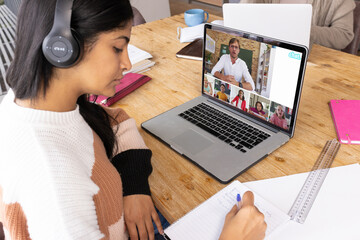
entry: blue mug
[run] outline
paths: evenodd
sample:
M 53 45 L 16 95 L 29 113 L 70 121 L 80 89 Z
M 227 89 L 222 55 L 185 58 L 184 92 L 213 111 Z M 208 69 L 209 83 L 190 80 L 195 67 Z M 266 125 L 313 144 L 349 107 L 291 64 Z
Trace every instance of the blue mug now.
M 186 24 L 190 27 L 204 23 L 208 21 L 209 16 L 208 12 L 205 11 L 201 9 L 192 9 L 185 11 L 184 15 L 185 21 Z M 205 14 L 207 15 L 207 16 L 205 20 Z

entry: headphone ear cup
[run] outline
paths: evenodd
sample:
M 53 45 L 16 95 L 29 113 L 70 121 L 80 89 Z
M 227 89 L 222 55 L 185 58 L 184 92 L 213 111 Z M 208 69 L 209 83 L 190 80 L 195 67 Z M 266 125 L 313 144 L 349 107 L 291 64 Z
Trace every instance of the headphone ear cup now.
M 71 32 L 73 37 L 75 40 L 77 44 L 78 49 L 76 61 L 73 63 L 75 64 L 80 61 L 84 52 L 84 44 L 82 36 L 78 33 L 75 29 L 71 28 Z
M 45 57 L 53 66 L 61 68 L 65 68 L 73 66 L 79 59 L 82 52 L 82 44 L 79 35 L 73 30 L 64 36 L 51 32 L 46 37 L 43 42 L 42 46 L 42 50 Z

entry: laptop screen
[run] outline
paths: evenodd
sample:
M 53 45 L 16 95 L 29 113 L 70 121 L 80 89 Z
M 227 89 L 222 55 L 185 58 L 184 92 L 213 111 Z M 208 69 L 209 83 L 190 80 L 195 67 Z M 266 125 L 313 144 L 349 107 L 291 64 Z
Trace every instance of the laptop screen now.
M 266 124 L 293 135 L 293 131 L 298 107 L 303 77 L 307 55 L 307 49 L 304 47 L 236 30 L 214 25 L 205 25 L 205 36 L 203 70 L 203 79 L 202 88 L 203 94 L 221 103 L 226 104 L 234 109 Z

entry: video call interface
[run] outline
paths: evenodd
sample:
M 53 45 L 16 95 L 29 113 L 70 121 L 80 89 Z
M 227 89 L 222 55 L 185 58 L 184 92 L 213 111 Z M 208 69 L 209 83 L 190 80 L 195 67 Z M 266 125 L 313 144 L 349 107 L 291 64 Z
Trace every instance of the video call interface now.
M 211 29 L 207 29 L 206 33 L 205 48 L 205 67 L 203 83 L 203 92 L 213 97 L 218 99 L 285 130 L 289 130 L 292 116 L 292 108 L 294 104 L 297 85 L 301 61 L 302 53 L 265 43 L 260 39 L 248 34 L 236 33 L 227 33 Z

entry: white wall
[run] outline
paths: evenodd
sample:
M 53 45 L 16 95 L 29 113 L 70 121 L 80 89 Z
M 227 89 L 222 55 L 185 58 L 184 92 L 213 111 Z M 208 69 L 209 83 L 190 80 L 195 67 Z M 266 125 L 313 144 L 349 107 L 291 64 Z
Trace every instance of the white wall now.
M 132 6 L 136 7 L 140 12 L 143 16 L 145 18 L 146 22 L 149 22 L 161 19 L 168 17 L 170 17 L 170 11 L 169 0 L 130 0 Z

